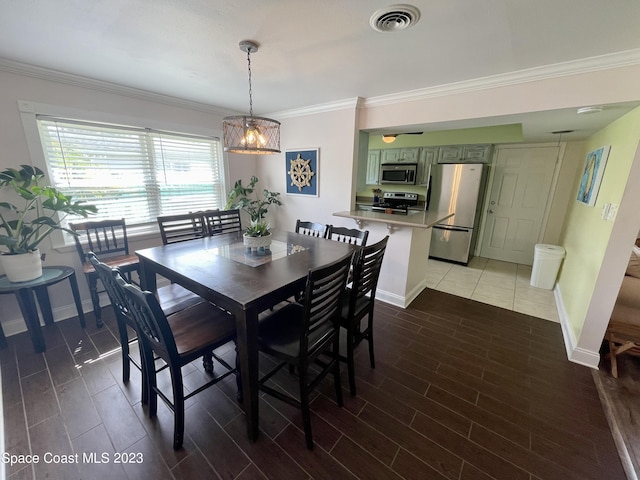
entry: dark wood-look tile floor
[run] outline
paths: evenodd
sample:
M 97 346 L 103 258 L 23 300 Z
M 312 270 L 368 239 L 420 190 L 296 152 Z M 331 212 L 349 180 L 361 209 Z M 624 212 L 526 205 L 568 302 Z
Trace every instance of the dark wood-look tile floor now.
M 369 368 L 367 346 L 361 345 L 357 355 L 358 396 L 350 397 L 344 374 L 345 404 L 343 409 L 335 404 L 331 380 L 321 385 L 311 404 L 315 450 L 305 449 L 300 412 L 270 397 L 260 398 L 260 438 L 253 445 L 247 441 L 245 417 L 235 401 L 235 382 L 230 378 L 187 401 L 184 448 L 174 453 L 171 446 L 173 422 L 171 413 L 160 401 L 157 420 L 149 419 L 140 403 L 140 374 L 134 369 L 128 386 L 121 382 L 121 365 L 113 318 L 105 314 L 106 326 L 98 331 L 88 317 L 85 332 L 73 318 L 45 328 L 48 350 L 43 354 L 35 354 L 25 333 L 9 338 L 9 348 L 0 351 L 6 451 L 13 454 L 79 454 L 79 464 L 50 463 L 24 464 L 6 468 L 9 479 L 260 479 L 447 479 L 458 480 L 625 479 L 625 475 L 590 370 L 567 361 L 559 324 L 432 290 L 426 290 L 405 310 L 380 303 L 376 306 L 375 322 L 376 369 Z M 195 388 L 205 375 L 197 361 L 185 377 L 188 388 Z M 296 380 L 285 370 L 276 380 L 283 389 L 296 391 Z

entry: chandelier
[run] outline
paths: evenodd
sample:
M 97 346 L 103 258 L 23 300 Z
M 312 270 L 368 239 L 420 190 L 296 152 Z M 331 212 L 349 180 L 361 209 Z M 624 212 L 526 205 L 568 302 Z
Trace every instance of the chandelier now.
M 251 72 L 251 53 L 258 52 L 258 44 L 251 41 L 241 41 L 239 45 L 240 49 L 247 53 L 249 93 L 249 115 L 230 116 L 223 118 L 223 137 L 224 151 L 243 154 L 267 154 L 280 153 L 280 122 L 267 118 L 253 115 Z

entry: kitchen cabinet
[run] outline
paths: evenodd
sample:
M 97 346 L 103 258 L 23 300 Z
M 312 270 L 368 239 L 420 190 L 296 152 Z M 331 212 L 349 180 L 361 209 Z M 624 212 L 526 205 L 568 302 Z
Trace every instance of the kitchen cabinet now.
M 439 148 L 437 147 L 422 147 L 420 150 L 420 154 L 418 162 L 417 178 L 416 185 L 427 185 L 429 180 L 430 172 L 430 165 L 437 163 Z
M 437 163 L 490 163 L 491 145 L 487 144 L 483 144 L 481 145 L 457 145 L 443 146 L 439 147 L 438 158 Z
M 463 153 L 463 160 L 468 163 L 489 163 L 491 159 L 490 157 L 491 153 L 491 145 L 468 145 L 464 146 Z
M 379 173 L 381 161 L 381 150 L 369 150 L 368 155 L 366 173 L 366 181 L 365 181 L 367 185 L 379 185 Z
M 420 152 L 420 148 L 416 147 L 414 148 L 407 148 L 385 149 L 381 150 L 382 154 L 381 163 L 392 163 L 396 162 L 405 163 L 418 163 L 419 159 Z

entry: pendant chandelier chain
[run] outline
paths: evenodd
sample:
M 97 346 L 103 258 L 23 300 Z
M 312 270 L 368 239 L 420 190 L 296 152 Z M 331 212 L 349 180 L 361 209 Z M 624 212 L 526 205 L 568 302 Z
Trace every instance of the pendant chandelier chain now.
M 247 51 L 248 74 L 249 98 L 249 103 L 250 107 L 249 114 L 251 116 L 253 116 L 252 92 L 251 61 L 251 48 L 248 48 Z

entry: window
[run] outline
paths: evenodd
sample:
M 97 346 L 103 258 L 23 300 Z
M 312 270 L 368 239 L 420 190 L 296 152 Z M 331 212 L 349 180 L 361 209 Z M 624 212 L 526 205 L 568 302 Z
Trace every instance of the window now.
M 225 192 L 220 140 L 144 129 L 89 123 L 42 116 L 38 116 L 37 121 L 52 185 L 74 198 L 98 206 L 98 214 L 91 219 L 125 218 L 128 225 L 156 224 L 156 216 L 225 207 Z

